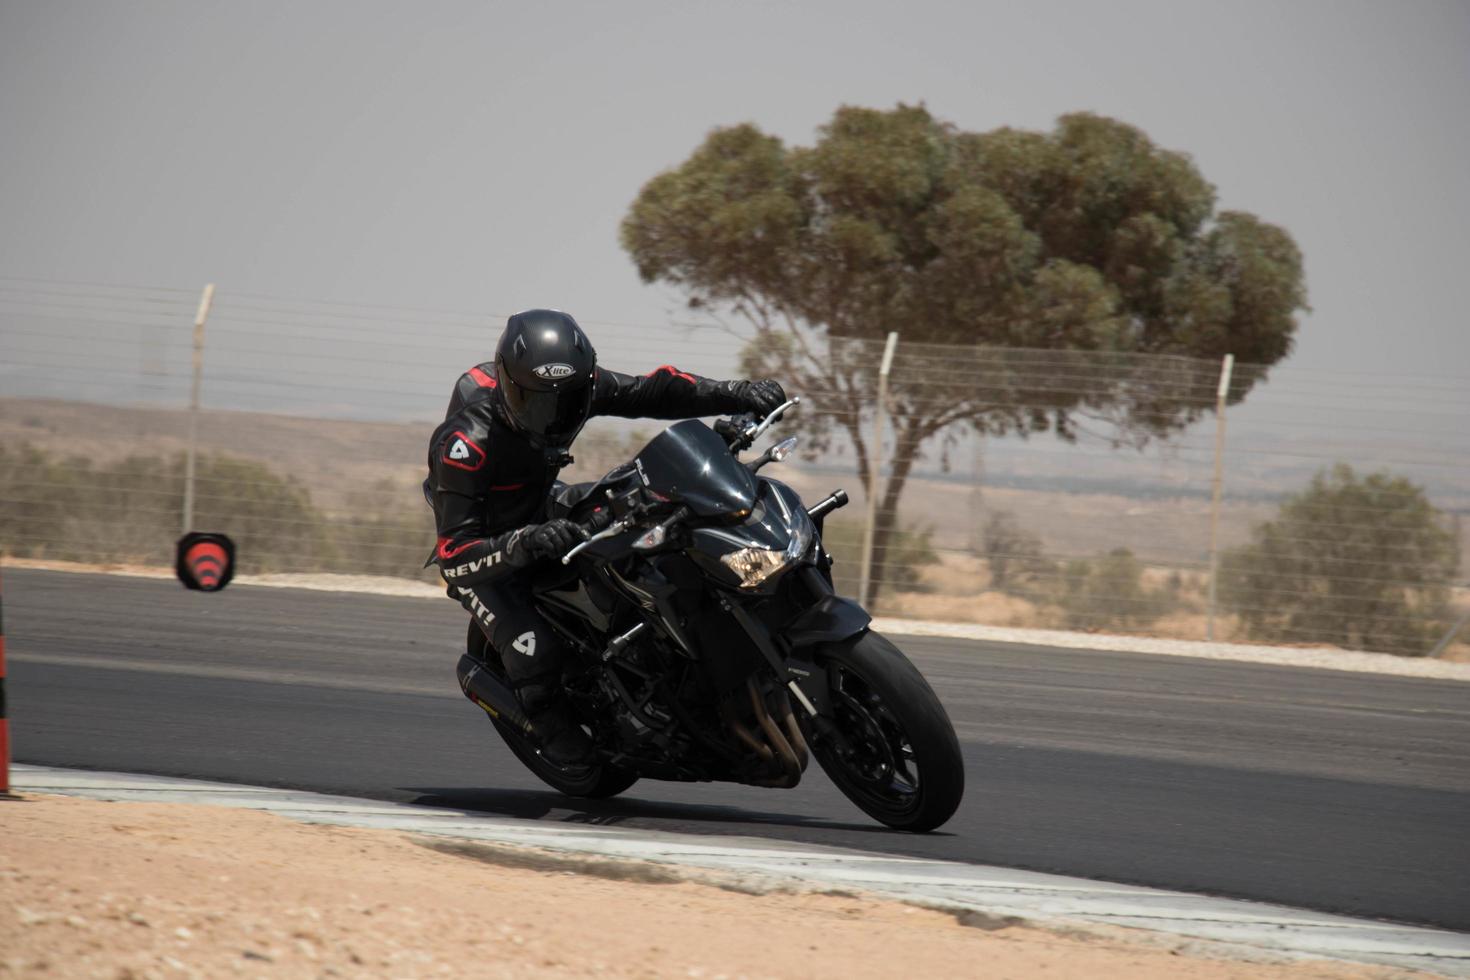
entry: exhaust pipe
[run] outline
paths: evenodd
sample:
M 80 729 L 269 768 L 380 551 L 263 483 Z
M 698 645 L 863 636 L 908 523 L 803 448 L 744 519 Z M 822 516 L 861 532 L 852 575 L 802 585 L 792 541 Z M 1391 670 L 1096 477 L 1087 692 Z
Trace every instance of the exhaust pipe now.
M 479 706 L 492 718 L 506 723 L 528 735 L 534 733 L 529 720 L 522 710 L 512 690 L 502 681 L 486 668 L 482 662 L 466 653 L 462 655 L 457 665 L 456 671 L 461 688 L 467 698 Z

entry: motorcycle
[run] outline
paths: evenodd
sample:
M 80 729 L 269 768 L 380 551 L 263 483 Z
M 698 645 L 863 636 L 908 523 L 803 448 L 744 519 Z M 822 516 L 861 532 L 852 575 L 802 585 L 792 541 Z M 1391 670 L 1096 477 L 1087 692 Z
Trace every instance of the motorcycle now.
M 593 485 L 557 486 L 548 514 L 577 521 L 589 536 L 549 570 L 534 572 L 532 591 L 537 609 L 574 651 L 563 679 L 573 710 L 593 739 L 595 750 L 587 763 L 562 767 L 545 758 L 489 642 L 473 619 L 457 672 L 464 694 L 485 711 L 512 753 L 540 779 L 567 796 L 610 798 L 644 778 L 680 781 L 728 781 L 766 787 L 794 788 L 813 755 L 837 787 L 869 816 L 893 828 L 919 832 L 935 829 L 952 816 L 963 797 L 964 768 L 954 728 L 933 689 L 898 648 L 870 628 L 870 615 L 857 603 L 834 593 L 831 557 L 822 545 L 823 518 L 848 502 L 840 489 L 808 509 L 790 486 L 757 473 L 792 453 L 798 440 L 786 437 L 746 464 L 738 456 L 800 401 L 793 398 L 759 422 L 752 416 L 676 422 Z

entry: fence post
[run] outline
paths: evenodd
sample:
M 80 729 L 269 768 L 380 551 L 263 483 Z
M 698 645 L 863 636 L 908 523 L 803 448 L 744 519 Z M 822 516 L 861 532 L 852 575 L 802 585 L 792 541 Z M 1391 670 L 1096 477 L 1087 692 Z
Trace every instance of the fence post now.
M 212 304 L 215 286 L 212 282 L 204 287 L 194 324 L 193 341 L 192 374 L 189 425 L 182 518 L 182 533 L 186 534 L 192 529 L 195 497 L 195 479 L 198 435 L 198 418 L 200 402 L 205 326 Z
M 1470 622 L 1470 610 L 1467 610 L 1450 628 L 1439 641 L 1427 656 L 1430 659 L 1438 658 L 1448 647 L 1455 638 Z
M 866 515 L 860 572 L 859 603 L 867 607 L 872 597 L 871 574 L 879 491 L 883 437 L 887 422 L 888 380 L 898 338 L 897 332 L 888 332 L 879 372 L 872 441 L 869 452 L 869 472 Z
M 1214 641 L 1217 604 L 1217 586 L 1219 559 L 1218 536 L 1223 484 L 1223 459 L 1226 431 L 1225 407 L 1233 370 L 1234 354 L 1226 354 L 1223 359 L 1217 392 L 1216 405 L 1217 426 L 1216 431 L 1210 531 L 1207 630 L 1207 640 Z

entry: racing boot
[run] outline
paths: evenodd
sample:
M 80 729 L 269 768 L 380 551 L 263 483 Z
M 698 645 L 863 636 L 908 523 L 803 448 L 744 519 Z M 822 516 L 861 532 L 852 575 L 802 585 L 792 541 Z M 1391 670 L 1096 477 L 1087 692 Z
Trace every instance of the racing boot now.
M 558 681 L 554 678 L 539 679 L 518 685 L 516 689 L 517 697 L 530 722 L 535 734 L 541 742 L 541 755 L 557 766 L 584 765 L 591 761 L 593 746 L 591 738 L 578 722 Z

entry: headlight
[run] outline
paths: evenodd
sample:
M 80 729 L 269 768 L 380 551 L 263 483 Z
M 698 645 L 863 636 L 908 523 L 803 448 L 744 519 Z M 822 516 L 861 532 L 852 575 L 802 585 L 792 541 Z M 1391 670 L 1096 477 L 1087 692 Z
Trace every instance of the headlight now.
M 794 527 L 787 547 L 783 550 L 752 548 L 744 548 L 722 555 L 719 560 L 739 578 L 741 588 L 754 589 L 804 555 L 810 546 L 814 530 L 810 522 L 803 520 Z

